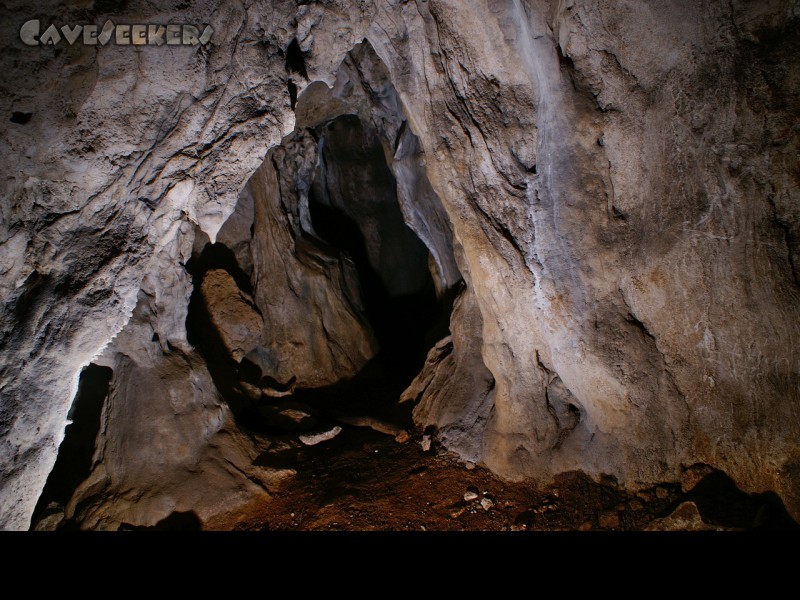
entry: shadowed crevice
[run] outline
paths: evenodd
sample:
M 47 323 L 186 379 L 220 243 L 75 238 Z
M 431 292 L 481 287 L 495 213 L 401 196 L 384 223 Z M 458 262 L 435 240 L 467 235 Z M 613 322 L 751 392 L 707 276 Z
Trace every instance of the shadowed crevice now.
M 78 485 L 88 477 L 92 469 L 96 439 L 100 430 L 102 409 L 109 392 L 110 383 L 113 373 L 111 368 L 90 364 L 81 372 L 78 389 L 68 416 L 70 422 L 65 429 L 65 436 L 59 448 L 57 460 L 48 478 L 33 514 L 32 523 L 34 527 L 46 510 L 54 504 L 60 507 L 66 505 Z

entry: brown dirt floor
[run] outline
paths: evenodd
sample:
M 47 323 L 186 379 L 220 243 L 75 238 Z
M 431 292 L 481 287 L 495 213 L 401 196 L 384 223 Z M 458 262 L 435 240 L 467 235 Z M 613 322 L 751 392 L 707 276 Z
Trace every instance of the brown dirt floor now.
M 294 469 L 297 474 L 285 480 L 269 503 L 222 527 L 242 531 L 354 531 L 414 531 L 641 530 L 657 518 L 666 516 L 688 497 L 677 484 L 664 484 L 633 494 L 620 489 L 612 479 L 596 482 L 579 472 L 560 475 L 553 485 L 538 489 L 531 482 L 513 483 L 503 481 L 479 465 L 471 468 L 434 444 L 430 452 L 422 452 L 419 436 L 403 444 L 397 443 L 392 437 L 364 428 L 349 427 L 329 442 L 264 458 L 264 464 Z M 697 497 L 692 498 L 700 504 L 704 521 L 734 528 L 750 529 L 758 508 L 752 497 L 736 490 L 720 490 L 716 485 L 717 502 L 704 502 Z M 469 490 L 479 497 L 468 501 L 463 498 Z M 720 513 L 720 501 L 726 508 Z

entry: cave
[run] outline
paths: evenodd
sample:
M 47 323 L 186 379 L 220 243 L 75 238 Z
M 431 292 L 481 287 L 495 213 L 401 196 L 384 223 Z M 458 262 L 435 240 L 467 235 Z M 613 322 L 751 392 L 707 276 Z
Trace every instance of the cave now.
M 109 387 L 113 374 L 111 368 L 90 364 L 81 371 L 78 388 L 68 415 L 69 420 L 55 465 L 49 475 L 32 517 L 33 527 L 47 521 L 48 517 L 58 523 L 63 515 L 63 509 L 80 483 L 88 477 L 93 465 L 96 438 L 101 429 L 102 409 L 109 392 Z
M 222 242 L 199 244 L 185 268 L 193 276 L 193 291 L 187 311 L 187 340 L 201 351 L 215 384 L 242 425 L 265 434 L 285 434 L 286 420 L 281 418 L 281 405 L 310 411 L 308 423 L 318 424 L 320 415 L 342 417 L 342 411 L 357 411 L 359 418 L 387 417 L 398 421 L 396 427 L 412 427 L 410 404 L 399 410 L 394 405 L 423 366 L 428 352 L 436 342 L 447 336 L 453 302 L 462 285 L 460 278 L 444 290 L 436 285 L 437 268 L 427 247 L 406 223 L 397 196 L 397 180 L 388 166 L 377 130 L 366 127 L 357 115 L 343 114 L 296 135 L 308 136 L 316 142 L 318 163 L 309 181 L 301 183 L 308 193 L 298 208 L 297 217 L 305 207 L 308 217 L 291 246 L 315 253 L 318 258 L 348 266 L 345 308 L 361 326 L 352 334 L 374 344 L 373 352 L 354 369 L 332 370 L 325 383 L 300 381 L 291 369 L 282 377 L 265 365 L 264 356 L 271 353 L 281 362 L 280 352 L 254 344 L 237 360 L 226 345 L 225 315 L 214 319 L 222 304 L 208 301 L 203 282 L 210 271 L 223 271 L 233 280 L 225 293 L 255 297 L 253 280 L 258 278 L 256 264 L 248 275 L 233 250 Z M 269 229 L 245 223 L 238 227 L 250 240 L 238 240 L 239 247 L 267 234 Z M 270 305 L 270 290 L 249 304 L 263 318 L 259 303 Z M 269 388 L 269 397 L 254 398 L 242 389 Z M 282 318 L 292 316 L 276 313 L 273 326 L 287 327 Z M 250 202 L 252 192 L 246 191 L 241 202 Z
M 542 530 L 797 530 L 800 517 L 800 248 L 800 135 L 800 17 L 790 1 L 613 3 L 530 0 L 458 4 L 451 1 L 183 3 L 173 11 L 141 0 L 90 3 L 79 10 L 48 0 L 45 13 L 53 24 L 166 23 L 208 31 L 196 43 L 128 44 L 114 36 L 92 46 L 83 35 L 31 46 L 20 37 L 20 24 L 32 19 L 24 5 L 5 7 L 0 104 L 4 104 L 0 232 L 0 530 L 111 530 L 115 531 Z
M 448 331 L 440 325 L 449 323 L 449 310 L 440 316 L 438 330 L 431 330 L 437 318 L 438 306 L 434 281 L 429 270 L 430 252 L 404 221 L 396 196 L 396 182 L 385 161 L 382 149 L 373 132 L 371 141 L 365 134 L 361 121 L 356 116 L 344 115 L 324 125 L 320 140 L 322 147 L 320 168 L 309 192 L 309 210 L 312 227 L 321 240 L 339 251 L 344 251 L 354 263 L 358 274 L 367 317 L 378 341 L 378 357 L 401 375 L 415 375 L 420 369 L 429 348 Z M 367 243 L 367 237 L 379 240 L 380 245 L 373 250 Z M 328 182 L 331 173 L 336 173 L 336 182 Z M 335 197 L 332 187 L 338 187 L 339 194 Z

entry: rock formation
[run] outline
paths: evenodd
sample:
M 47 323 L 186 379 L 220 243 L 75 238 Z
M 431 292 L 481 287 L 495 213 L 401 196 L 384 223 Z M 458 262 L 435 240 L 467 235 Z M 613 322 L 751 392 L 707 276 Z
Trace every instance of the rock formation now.
M 355 376 L 380 353 L 420 347 L 442 309 L 454 303 L 447 332 L 424 341 L 431 352 L 402 399 L 413 402 L 415 422 L 454 452 L 509 479 L 546 482 L 565 470 L 612 477 L 630 490 L 678 478 L 696 463 L 726 472 L 744 491 L 777 493 L 795 518 L 800 517 L 800 310 L 800 174 L 797 116 L 800 111 L 800 5 L 793 0 L 725 1 L 475 0 L 186 2 L 168 10 L 131 0 L 41 7 L 54 24 L 177 23 L 212 25 L 209 44 L 158 46 L 59 44 L 26 47 L 19 38 L 20 26 L 37 15 L 22 1 L 4 4 L 2 31 L 3 182 L 0 227 L 0 528 L 26 529 L 35 513 L 45 529 L 65 520 L 83 528 L 145 527 L 190 510 L 207 526 L 264 501 L 286 472 L 253 465 L 269 441 L 249 433 L 249 417 L 300 388 L 323 388 Z M 58 475 L 59 446 L 82 457 L 80 481 Z

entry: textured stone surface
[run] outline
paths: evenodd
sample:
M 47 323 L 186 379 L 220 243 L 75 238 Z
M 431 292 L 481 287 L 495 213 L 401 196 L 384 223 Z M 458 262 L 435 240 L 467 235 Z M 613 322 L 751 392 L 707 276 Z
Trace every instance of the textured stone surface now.
M 339 426 L 334 426 L 332 429 L 315 434 L 305 435 L 298 436 L 300 440 L 304 445 L 313 446 L 328 441 L 332 439 L 342 432 L 342 428 Z
M 351 263 L 322 247 L 309 236 L 304 236 L 300 220 L 301 195 L 293 184 L 305 172 L 310 180 L 316 156 L 310 135 L 284 142 L 258 170 L 248 184 L 256 202 L 253 248 L 254 264 L 254 298 L 264 317 L 265 331 L 263 343 L 248 358 L 260 367 L 263 374 L 283 383 L 295 377 L 299 385 L 317 387 L 334 383 L 341 378 L 355 375 L 377 351 L 374 335 L 360 311 L 350 308 L 351 302 L 360 307 L 359 288 L 351 284 L 355 269 Z
M 320 152 L 309 129 L 345 113 L 374 131 L 391 171 L 403 220 L 431 253 L 430 269 L 440 297 L 463 277 L 466 284 L 452 317 L 452 354 L 432 358 L 414 394 L 418 424 L 437 427 L 442 443 L 508 478 L 546 480 L 566 469 L 612 475 L 629 488 L 680 477 L 682 467 L 700 463 L 724 470 L 746 491 L 775 490 L 800 517 L 800 357 L 794 340 L 800 339 L 800 179 L 798 149 L 800 10 L 793 0 L 713 2 L 489 1 L 428 0 L 376 2 L 196 2 L 172 12 L 132 0 L 109 14 L 45 3 L 41 10 L 61 21 L 209 22 L 216 30 L 209 48 L 24 47 L 17 37 L 19 25 L 32 16 L 25 2 L 5 3 L 0 24 L 2 179 L 0 186 L 0 390 L 0 527 L 25 529 L 55 458 L 81 369 L 94 360 L 115 369 L 98 464 L 69 507 L 89 527 L 155 523 L 173 511 L 195 510 L 208 520 L 232 497 L 240 504 L 267 494 L 248 465 L 254 442 L 239 433 L 185 334 L 192 280 L 185 268 L 197 240 L 224 241 L 253 282 L 253 300 L 264 317 L 264 334 L 256 362 L 275 381 L 322 385 L 358 371 L 377 351 L 346 260 L 316 244 L 305 211 Z M 287 69 L 286 50 L 296 38 L 304 66 Z M 80 504 L 101 488 L 108 504 Z M 12 112 L 32 113 L 29 122 L 9 121 Z M 289 81 L 298 95 L 295 116 Z
M 702 519 L 697 506 L 694 502 L 684 502 L 677 507 L 671 514 L 666 517 L 656 520 L 648 526 L 647 531 L 707 531 L 724 530 L 727 528 L 721 527 L 716 527 L 706 524 Z
M 263 322 L 251 298 L 238 288 L 233 278 L 222 269 L 214 269 L 205 273 L 200 288 L 201 294 L 212 323 L 218 332 L 226 349 L 234 360 L 239 362 L 260 342 L 263 326 Z
M 492 375 L 483 364 L 481 356 L 481 317 L 472 294 L 463 291 L 454 304 L 451 322 L 452 335 L 439 341 L 430 351 L 421 372 L 401 397 L 401 401 L 415 401 L 414 420 L 425 429 L 433 427 L 448 447 L 458 453 L 464 460 L 477 461 L 483 458 L 483 433 L 492 408 L 492 393 L 494 386 Z
M 315 417 L 309 413 L 295 408 L 283 408 L 269 417 L 268 422 L 271 426 L 288 431 L 306 431 L 312 429 L 316 423 Z
M 77 488 L 65 507 L 65 517 L 89 529 L 117 529 L 122 525 L 153 526 L 174 513 L 192 512 L 203 524 L 269 498 L 268 489 L 277 484 L 283 473 L 251 466 L 261 448 L 239 431 L 228 408 L 219 395 L 201 357 L 194 352 L 163 352 L 158 341 L 151 339 L 153 308 L 149 296 L 142 294 L 130 321 L 96 362 L 114 369 L 109 395 L 103 407 L 91 473 Z
M 693 465 L 685 470 L 681 475 L 680 481 L 681 485 L 681 490 L 685 493 L 690 493 L 703 479 L 712 474 L 715 471 L 707 465 L 697 464 L 699 465 Z

